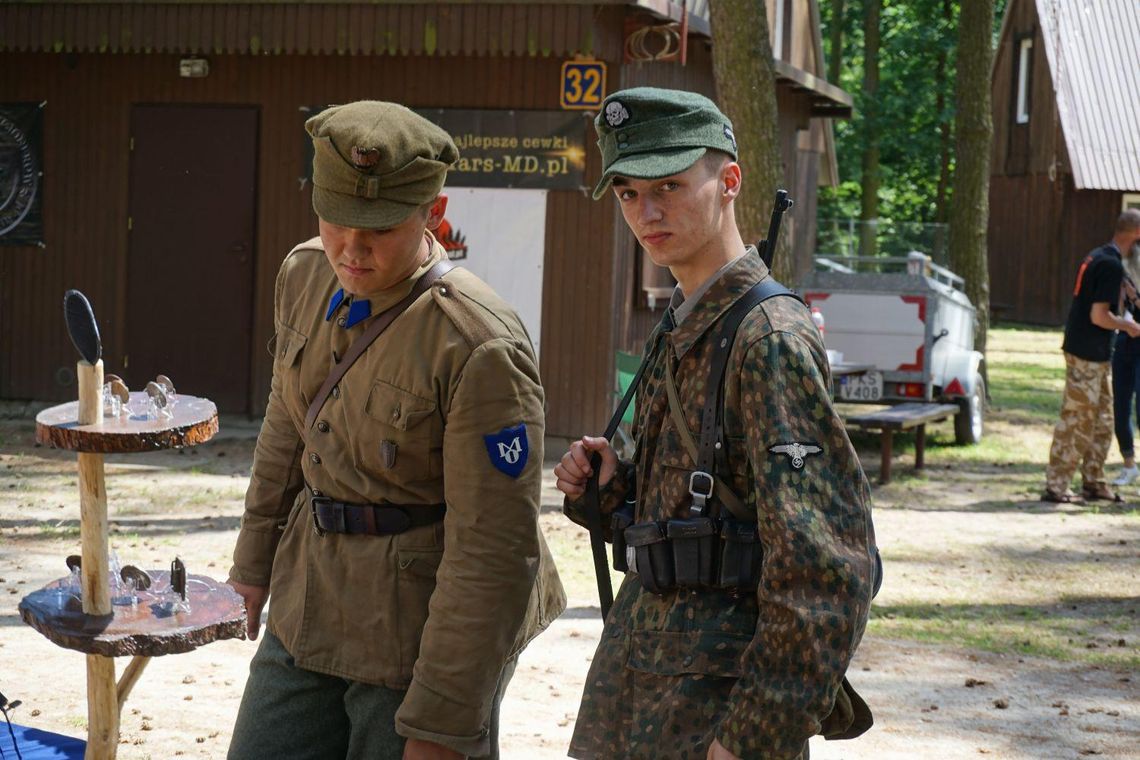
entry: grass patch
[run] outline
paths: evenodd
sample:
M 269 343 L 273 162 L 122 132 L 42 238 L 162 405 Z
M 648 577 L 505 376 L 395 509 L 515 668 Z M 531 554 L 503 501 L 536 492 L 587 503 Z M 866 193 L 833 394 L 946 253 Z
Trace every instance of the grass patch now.
M 998 653 L 1032 656 L 1134 670 L 1140 667 L 1140 650 L 1120 634 L 1136 630 L 1136 612 L 1118 609 L 1100 610 L 1093 622 L 1085 615 L 1066 615 L 1064 604 L 1051 607 L 1004 605 L 947 605 L 918 603 L 907 605 L 875 605 L 868 631 L 878 636 L 909 639 L 925 643 L 948 644 Z

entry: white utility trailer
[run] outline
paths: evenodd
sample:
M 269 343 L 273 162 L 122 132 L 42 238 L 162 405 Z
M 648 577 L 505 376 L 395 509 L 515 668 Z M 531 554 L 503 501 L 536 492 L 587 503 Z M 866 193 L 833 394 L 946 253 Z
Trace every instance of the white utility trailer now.
M 963 291 L 963 278 L 935 264 L 924 254 L 913 252 L 906 257 L 816 257 L 816 268 L 801 286 L 804 299 L 823 314 L 825 343 L 833 364 L 870 366 L 867 372 L 838 375 L 836 399 L 847 402 L 875 404 L 897 404 L 907 402 L 953 402 L 961 408 L 955 418 L 955 438 L 958 443 L 977 443 L 982 437 L 985 392 L 981 354 L 974 350 L 975 309 Z

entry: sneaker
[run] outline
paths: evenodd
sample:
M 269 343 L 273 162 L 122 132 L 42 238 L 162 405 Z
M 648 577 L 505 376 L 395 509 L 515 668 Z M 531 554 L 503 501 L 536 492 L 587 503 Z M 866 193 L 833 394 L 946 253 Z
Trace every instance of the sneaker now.
M 1112 481 L 1112 485 L 1117 486 L 1125 486 L 1131 484 L 1140 477 L 1140 467 L 1135 466 L 1122 468 L 1120 473 L 1117 478 Z

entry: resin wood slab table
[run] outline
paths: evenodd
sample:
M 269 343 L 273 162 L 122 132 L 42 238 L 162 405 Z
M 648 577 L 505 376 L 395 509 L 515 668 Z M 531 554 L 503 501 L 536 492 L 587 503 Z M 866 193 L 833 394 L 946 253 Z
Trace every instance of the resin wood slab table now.
M 151 588 L 136 591 L 137 604 L 113 604 L 111 571 L 109 562 L 107 498 L 104 482 L 103 454 L 139 453 L 204 443 L 218 431 L 217 407 L 207 399 L 184 395 L 171 397 L 166 414 L 149 415 L 149 395 L 141 392 L 131 393 L 121 415 L 105 417 L 101 396 L 103 384 L 102 362 L 77 364 L 80 400 L 45 409 L 36 416 L 36 440 L 42 444 L 78 452 L 82 559 L 80 590 L 68 589 L 70 578 L 61 579 L 25 597 L 19 606 L 22 619 L 57 645 L 87 654 L 88 735 L 86 760 L 112 760 L 117 754 L 120 716 L 123 704 L 151 656 L 185 652 L 218 639 L 243 637 L 245 616 L 241 598 L 229 587 L 200 575 L 187 577 L 188 610 L 176 605 L 181 598 L 171 591 L 168 572 L 153 572 Z M 134 656 L 116 683 L 114 656 Z
M 218 431 L 217 409 L 214 403 L 206 399 L 190 396 L 178 395 L 170 406 L 172 417 L 147 418 L 140 415 L 124 413 L 117 418 L 105 417 L 102 421 L 85 425 L 79 423 L 79 402 L 69 402 L 43 410 L 36 416 L 36 439 L 39 443 L 57 448 L 80 452 L 106 454 L 115 453 L 139 453 L 200 444 L 212 438 Z M 141 410 L 147 408 L 148 397 L 145 392 L 131 392 L 128 407 Z
M 204 576 L 190 575 L 187 582 L 189 611 L 182 611 L 171 607 L 180 598 L 169 590 L 169 571 L 148 571 L 154 582 L 150 589 L 136 591 L 137 604 L 115 604 L 111 616 L 85 615 L 78 597 L 68 591 L 69 578 L 59 579 L 25 597 L 18 606 L 23 621 L 57 645 L 85 653 L 106 656 L 155 656 L 184 653 L 217 640 L 243 637 L 245 633 L 245 615 L 242 598 L 229 586 Z

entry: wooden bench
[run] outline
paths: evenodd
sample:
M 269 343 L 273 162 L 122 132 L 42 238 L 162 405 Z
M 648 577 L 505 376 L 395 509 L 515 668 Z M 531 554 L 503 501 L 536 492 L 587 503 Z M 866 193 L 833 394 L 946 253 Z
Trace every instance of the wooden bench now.
M 915 469 L 920 471 L 924 465 L 925 427 L 927 423 L 937 422 L 952 417 L 960 411 L 959 407 L 954 404 L 908 402 L 887 409 L 866 414 L 848 417 L 846 421 L 847 425 L 869 430 L 881 430 L 881 465 L 879 483 L 886 484 L 890 482 L 893 437 L 894 432 L 916 428 Z

